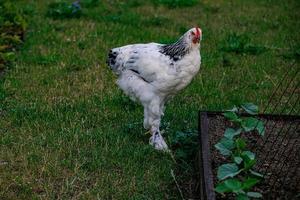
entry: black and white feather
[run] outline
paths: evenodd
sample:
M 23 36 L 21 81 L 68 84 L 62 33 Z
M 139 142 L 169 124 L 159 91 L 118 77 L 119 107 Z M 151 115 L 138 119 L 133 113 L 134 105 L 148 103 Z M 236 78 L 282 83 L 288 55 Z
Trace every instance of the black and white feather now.
M 179 91 L 188 85 L 199 70 L 201 61 L 199 48 L 201 43 L 192 43 L 192 32 L 195 32 L 197 28 L 193 28 L 187 32 L 176 42 L 172 44 L 162 44 L 154 43 L 129 45 L 117 48 L 111 49 L 108 55 L 107 62 L 110 67 L 118 76 L 117 84 L 131 99 L 139 101 L 144 107 L 144 127 L 151 130 L 152 135 L 153 145 L 158 149 L 165 149 L 166 147 L 164 142 L 159 132 L 160 121 L 164 111 L 164 106 L 167 100 L 173 96 Z M 158 141 L 154 141 L 155 138 L 159 138 Z

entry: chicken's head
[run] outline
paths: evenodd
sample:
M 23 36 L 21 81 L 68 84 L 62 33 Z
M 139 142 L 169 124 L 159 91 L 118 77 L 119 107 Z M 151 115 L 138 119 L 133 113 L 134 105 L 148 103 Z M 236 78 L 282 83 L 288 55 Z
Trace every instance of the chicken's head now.
M 199 46 L 200 42 L 202 38 L 202 32 L 200 28 L 196 27 L 194 28 L 193 28 L 188 31 L 187 32 L 186 34 L 192 45 Z

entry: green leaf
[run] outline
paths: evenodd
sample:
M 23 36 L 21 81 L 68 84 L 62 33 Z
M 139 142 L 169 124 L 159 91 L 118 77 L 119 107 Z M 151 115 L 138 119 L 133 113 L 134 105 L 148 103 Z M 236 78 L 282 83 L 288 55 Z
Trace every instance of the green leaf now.
M 234 157 L 234 160 L 236 164 L 242 164 L 240 163 L 244 160 L 240 157 L 238 157 L 240 156 Z
M 242 189 L 247 190 L 248 190 L 258 183 L 260 180 L 256 178 L 249 177 L 241 184 L 243 184 L 242 187 Z
M 255 198 L 262 198 L 262 194 L 258 192 L 247 192 L 247 196 Z
M 242 130 L 241 128 L 240 130 L 240 128 L 236 130 L 231 128 L 227 128 L 225 131 L 224 136 L 229 139 L 233 139 L 234 137 L 235 136 L 240 134 Z
M 237 138 L 235 141 L 235 146 L 236 144 L 237 149 L 242 150 L 244 150 L 246 146 L 246 141 L 245 140 L 241 138 Z
M 224 164 L 218 167 L 217 176 L 219 180 L 223 180 L 229 177 L 233 177 L 240 173 L 243 170 L 239 170 L 238 166 L 234 163 L 230 163 L 228 164 Z
M 254 160 L 255 158 L 255 154 L 253 152 L 249 151 L 243 151 L 242 154 L 242 156 L 247 156 L 250 160 Z
M 215 149 L 216 147 L 220 152 L 221 154 L 226 156 L 231 155 L 232 151 L 230 150 L 234 148 L 234 141 L 230 139 L 224 137 L 215 145 Z
M 256 104 L 250 103 L 244 103 L 246 104 L 242 104 L 241 107 L 249 114 L 254 115 L 258 113 L 258 106 L 254 105 Z
M 256 129 L 261 136 L 264 136 L 265 130 L 264 123 L 261 121 L 259 119 L 256 127 Z
M 238 194 L 237 196 L 237 200 L 249 200 L 249 197 L 247 195 L 243 194 Z
M 254 166 L 256 162 L 256 160 L 250 160 L 247 156 L 246 158 L 244 157 L 243 156 L 244 160 L 243 158 L 244 162 L 244 169 L 247 170 L 248 170 Z
M 3 53 L 3 57 L 5 61 L 6 60 L 10 61 L 14 60 L 16 56 L 14 52 L 5 52 L 7 53 Z
M 232 153 L 233 152 L 222 145 L 224 144 L 218 143 L 215 145 L 215 148 L 219 150 L 222 155 L 227 156 L 231 155 Z
M 228 179 L 224 181 L 225 186 L 229 189 L 235 193 L 236 193 L 242 190 L 242 184 L 238 179 L 232 178 L 233 179 Z
M 225 137 L 223 137 L 220 141 L 220 143 L 224 145 L 225 147 L 229 149 L 233 149 L 235 146 L 234 145 L 234 141 Z
M 244 118 L 242 122 L 242 126 L 245 131 L 248 132 L 253 130 L 257 127 L 259 120 L 255 119 L 257 118 L 250 117 L 246 117 L 248 118 Z
M 218 183 L 215 189 L 215 191 L 219 193 L 224 193 L 232 191 L 226 186 L 224 182 L 220 183 Z
M 263 175 L 250 169 L 251 170 L 249 170 L 251 174 L 255 176 L 260 177 L 261 177 L 262 179 Z
M 224 117 L 230 120 L 231 121 L 238 121 L 239 118 L 235 112 L 229 111 L 225 111 L 227 112 L 223 113 Z

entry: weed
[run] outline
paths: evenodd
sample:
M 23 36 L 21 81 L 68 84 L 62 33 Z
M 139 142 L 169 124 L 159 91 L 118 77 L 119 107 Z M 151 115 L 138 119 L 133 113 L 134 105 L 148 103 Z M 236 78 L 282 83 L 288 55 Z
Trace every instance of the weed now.
M 27 24 L 25 20 L 23 12 L 12 3 L 8 1 L 1 1 L 0 4 L 0 70 L 1 72 L 4 68 L 6 64 L 7 65 L 12 62 L 15 58 L 15 48 L 22 43 L 24 32 L 27 26 Z
M 22 10 L 17 7 L 12 3 L 9 1 L 4 0 L 6 1 L 0 1 L 0 14 L 1 12 L 0 19 L 0 32 L 3 33 L 7 32 L 7 28 L 9 30 L 8 34 L 12 34 L 14 30 L 17 33 L 19 33 L 25 30 L 27 26 L 27 24 L 23 14 Z
M 82 10 L 80 5 L 78 1 L 74 2 L 71 4 L 61 1 L 57 1 L 59 2 L 53 2 L 48 5 L 47 16 L 55 19 L 72 18 L 77 18 L 81 16 L 82 14 Z
M 192 130 L 188 131 L 177 131 L 175 135 L 172 137 L 170 142 L 171 142 L 172 147 L 174 150 L 176 159 L 187 162 L 191 162 L 194 158 L 196 150 L 197 152 L 198 143 L 198 139 L 197 141 L 198 135 L 198 134 L 196 130 Z
M 238 54 L 241 53 L 257 55 L 263 53 L 266 49 L 265 47 L 261 46 L 257 46 L 250 44 L 250 38 L 246 35 L 239 35 L 235 33 L 228 35 L 226 39 L 223 41 L 220 49 L 225 52 L 233 52 Z

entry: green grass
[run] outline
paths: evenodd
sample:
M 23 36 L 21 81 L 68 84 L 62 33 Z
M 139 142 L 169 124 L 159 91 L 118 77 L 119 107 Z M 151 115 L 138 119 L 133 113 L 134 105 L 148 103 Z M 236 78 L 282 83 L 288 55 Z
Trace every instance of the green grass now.
M 16 62 L 0 81 L 0 199 L 7 199 L 176 199 L 180 197 L 170 173 L 176 166 L 170 156 L 156 151 L 148 145 L 149 134 L 145 136 L 142 126 L 143 118 L 143 107 L 130 101 L 115 85 L 116 78 L 105 63 L 107 53 L 110 48 L 132 43 L 172 41 L 180 36 L 184 31 L 197 24 L 202 28 L 203 36 L 201 51 L 202 63 L 200 72 L 190 86 L 168 103 L 163 122 L 163 126 L 168 143 L 175 142 L 178 131 L 185 132 L 197 129 L 197 110 L 218 110 L 228 108 L 235 104 L 251 102 L 263 107 L 278 81 L 295 61 L 294 67 L 299 67 L 298 53 L 299 47 L 299 1 L 202 1 L 190 7 L 179 6 L 171 9 L 163 5 L 137 1 L 100 1 L 97 6 L 82 7 L 82 17 L 56 20 L 46 16 L 48 5 L 51 1 L 38 1 L 26 0 L 17 2 L 19 7 L 26 8 L 30 15 L 29 25 L 25 43 L 18 53 Z M 224 52 L 221 47 L 231 34 L 248 36 L 252 45 L 274 48 L 255 55 L 247 53 Z M 187 165 L 185 174 L 193 169 Z M 285 52 L 292 56 L 284 57 Z

